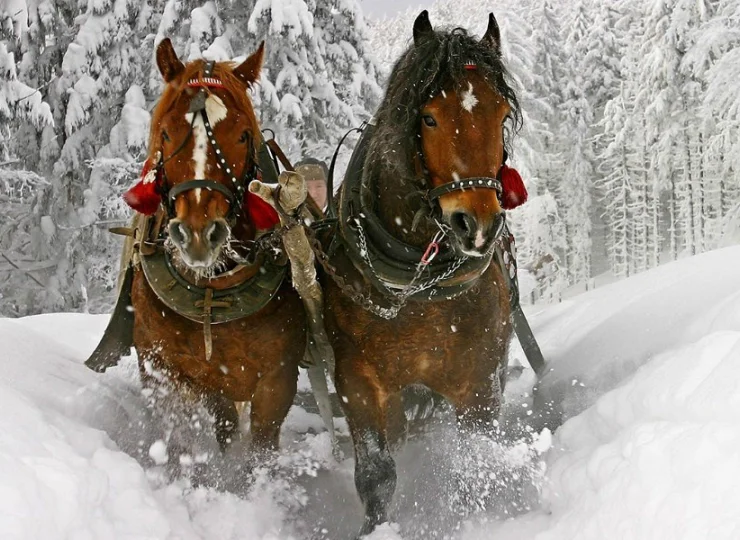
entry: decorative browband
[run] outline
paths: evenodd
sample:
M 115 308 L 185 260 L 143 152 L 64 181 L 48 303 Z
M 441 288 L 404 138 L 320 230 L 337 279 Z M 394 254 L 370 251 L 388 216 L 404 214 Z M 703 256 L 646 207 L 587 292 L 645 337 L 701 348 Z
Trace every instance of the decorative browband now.
M 205 77 L 198 79 L 190 79 L 187 83 L 187 87 L 197 87 L 201 88 L 205 87 L 220 88 L 224 88 L 223 83 L 219 79 L 212 77 Z

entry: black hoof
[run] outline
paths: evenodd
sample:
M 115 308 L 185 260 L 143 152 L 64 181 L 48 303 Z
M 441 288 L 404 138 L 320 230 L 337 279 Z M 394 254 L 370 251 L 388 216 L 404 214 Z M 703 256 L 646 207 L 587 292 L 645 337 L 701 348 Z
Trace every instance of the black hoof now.
M 387 520 L 383 519 L 377 518 L 372 518 L 366 517 L 364 521 L 363 525 L 358 534 L 355 538 L 355 540 L 361 540 L 375 531 L 376 528 Z

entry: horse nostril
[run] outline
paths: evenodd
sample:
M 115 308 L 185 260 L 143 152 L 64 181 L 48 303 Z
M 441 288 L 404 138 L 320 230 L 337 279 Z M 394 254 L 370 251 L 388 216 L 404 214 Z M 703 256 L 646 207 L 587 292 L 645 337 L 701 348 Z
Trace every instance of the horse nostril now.
M 453 213 L 450 218 L 450 225 L 455 233 L 462 237 L 471 238 L 475 235 L 477 228 L 477 224 L 475 218 L 467 212 L 459 211 Z
M 185 246 L 189 241 L 192 236 L 191 232 L 189 228 L 185 223 L 178 221 L 172 221 L 168 228 L 170 237 L 176 245 L 181 246 Z
M 206 238 L 210 247 L 213 249 L 222 245 L 227 239 L 229 233 L 227 225 L 219 220 L 211 223 L 208 227 L 206 233 Z

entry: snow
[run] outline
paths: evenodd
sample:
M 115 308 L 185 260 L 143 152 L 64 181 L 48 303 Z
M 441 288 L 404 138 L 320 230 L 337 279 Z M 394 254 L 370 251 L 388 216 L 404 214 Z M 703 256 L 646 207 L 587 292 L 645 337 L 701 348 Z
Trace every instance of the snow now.
M 456 540 L 511 539 L 734 539 L 740 537 L 739 497 L 735 484 L 740 471 L 740 278 L 740 247 L 734 246 L 685 259 L 547 307 L 531 308 L 529 317 L 551 369 L 532 396 L 533 374 L 527 369 L 509 381 L 501 435 L 459 436 L 448 426 L 449 414 L 436 417 L 396 455 L 400 477 L 391 522 L 375 531 L 368 540 L 452 539 Z M 81 365 L 103 331 L 107 316 L 56 314 L 17 319 L 0 319 L 0 475 L 0 526 L 6 539 L 107 538 L 189 539 L 210 538 L 271 540 L 348 537 L 360 525 L 361 513 L 352 480 L 352 458 L 336 463 L 318 417 L 294 406 L 283 429 L 283 449 L 278 457 L 230 492 L 211 487 L 194 487 L 184 478 L 169 482 L 150 460 L 165 461 L 168 449 L 160 439 L 156 415 L 146 412 L 133 357 L 101 376 Z M 209 469 L 230 473 L 242 460 L 238 451 L 210 461 Z M 345 453 L 350 456 L 345 423 L 340 422 Z M 523 362 L 522 351 L 514 347 L 513 360 Z M 546 402 L 554 413 L 539 414 Z

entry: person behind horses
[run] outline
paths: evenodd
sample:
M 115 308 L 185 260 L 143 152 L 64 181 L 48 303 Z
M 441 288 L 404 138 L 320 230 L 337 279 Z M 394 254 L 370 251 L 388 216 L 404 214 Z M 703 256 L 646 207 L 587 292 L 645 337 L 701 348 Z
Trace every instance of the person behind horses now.
M 295 170 L 305 178 L 308 192 L 318 207 L 325 210 L 327 202 L 327 186 L 328 168 L 325 162 L 317 159 L 308 157 L 302 160 L 296 164 Z

